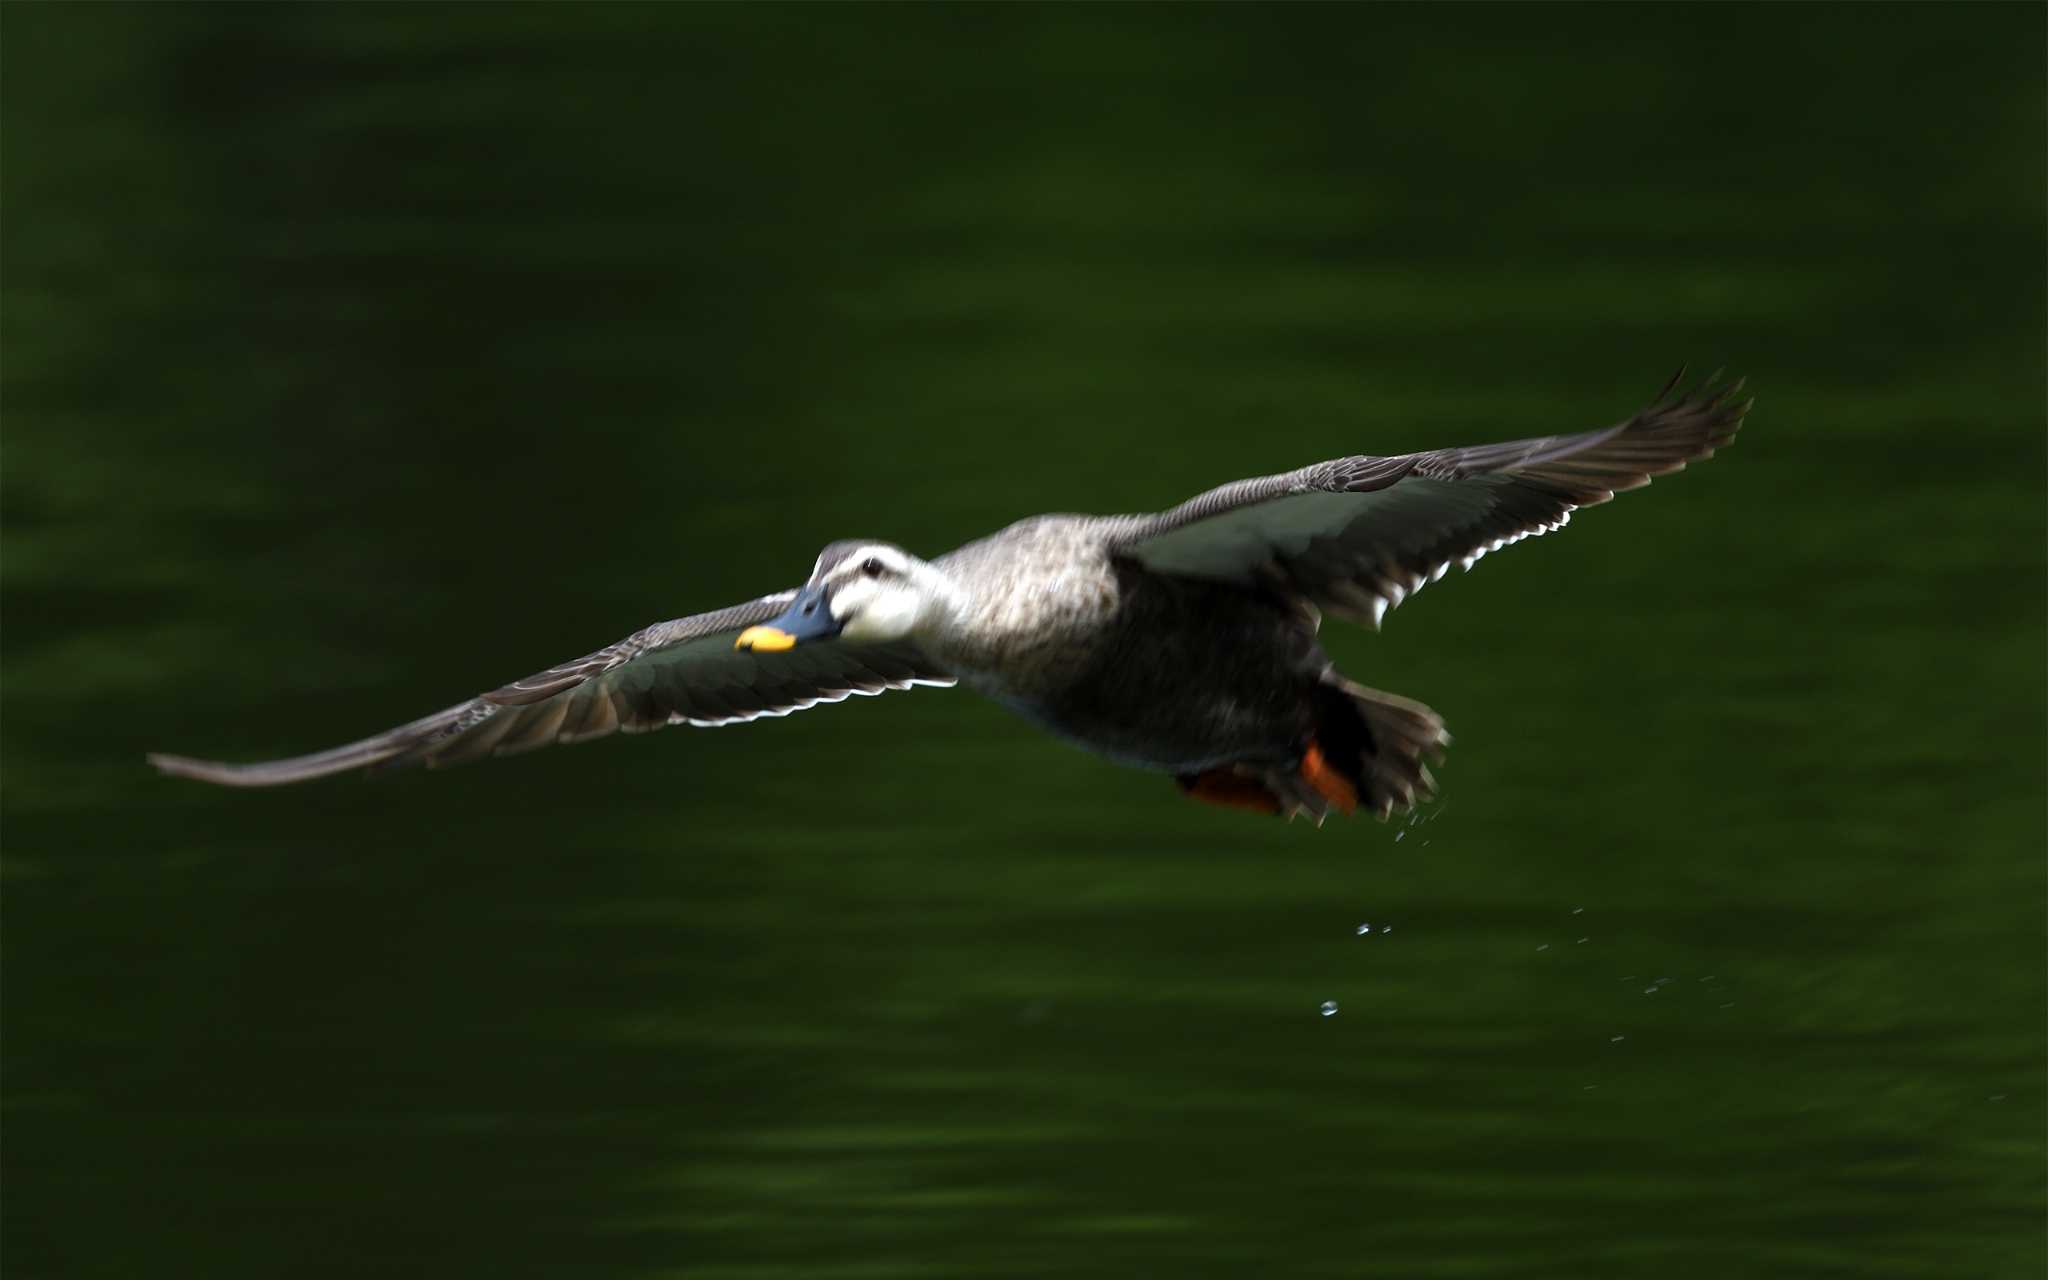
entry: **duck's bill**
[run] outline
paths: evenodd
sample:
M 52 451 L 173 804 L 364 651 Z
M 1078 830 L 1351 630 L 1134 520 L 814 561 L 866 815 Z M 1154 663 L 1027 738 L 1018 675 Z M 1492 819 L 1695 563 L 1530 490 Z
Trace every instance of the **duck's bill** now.
M 800 592 L 783 613 L 762 624 L 749 627 L 739 634 L 734 647 L 741 651 L 774 652 L 786 651 L 799 644 L 831 638 L 839 633 L 842 625 L 833 617 L 828 596 L 821 588 L 811 587 Z
M 735 648 L 744 651 L 777 652 L 794 648 L 798 638 L 786 631 L 768 625 L 756 625 L 741 631 L 735 642 Z

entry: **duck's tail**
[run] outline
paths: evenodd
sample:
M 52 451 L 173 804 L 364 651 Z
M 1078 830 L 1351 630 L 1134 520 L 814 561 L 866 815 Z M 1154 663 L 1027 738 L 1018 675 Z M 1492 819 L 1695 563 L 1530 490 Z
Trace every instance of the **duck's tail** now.
M 1439 715 L 1421 703 L 1357 685 L 1331 671 L 1313 689 L 1314 730 L 1292 769 L 1244 764 L 1179 779 L 1184 790 L 1200 800 L 1293 818 L 1305 814 L 1319 825 L 1333 811 L 1349 814 L 1363 808 L 1383 820 L 1432 796 L 1436 787 L 1424 757 L 1440 760 L 1451 740 Z

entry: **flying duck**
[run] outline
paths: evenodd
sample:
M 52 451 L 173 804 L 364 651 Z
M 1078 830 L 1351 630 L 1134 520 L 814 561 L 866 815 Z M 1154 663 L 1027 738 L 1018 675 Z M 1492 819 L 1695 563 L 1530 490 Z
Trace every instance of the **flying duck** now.
M 658 623 L 607 647 L 373 737 L 312 755 L 247 765 L 151 754 L 161 772 L 231 786 L 274 786 L 370 767 L 434 766 L 668 725 L 727 726 L 893 689 L 964 683 L 1072 743 L 1124 764 L 1167 773 L 1194 799 L 1292 818 L 1366 809 L 1384 820 L 1435 792 L 1425 757 L 1438 759 L 1450 740 L 1439 715 L 1421 703 L 1361 686 L 1337 673 L 1316 639 L 1324 613 L 1377 629 L 1386 611 L 1444 575 L 1507 545 L 1563 527 L 1574 512 L 1710 456 L 1733 439 L 1749 406 L 1740 382 L 1674 394 L 1676 376 L 1649 407 L 1615 426 L 1573 434 L 1385 457 L 1354 456 L 1224 485 L 1157 514 L 1099 516 L 1051 514 L 1031 517 L 928 561 L 884 540 L 840 540 L 825 546 L 804 585 L 722 609 Z

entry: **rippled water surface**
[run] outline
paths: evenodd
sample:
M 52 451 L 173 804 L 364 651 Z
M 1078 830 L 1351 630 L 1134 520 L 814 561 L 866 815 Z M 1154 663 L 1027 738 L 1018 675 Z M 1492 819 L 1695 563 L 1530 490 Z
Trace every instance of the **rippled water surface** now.
M 7 1272 L 26 1276 L 2030 1275 L 2043 1258 L 2043 14 L 2039 8 L 1361 9 L 10 6 L 4 19 L 4 782 Z M 1287 826 L 1187 804 L 1167 781 L 1093 762 L 962 692 L 896 695 L 753 727 L 604 742 L 440 774 L 231 795 L 149 776 L 144 749 L 249 757 L 316 748 L 396 723 L 675 615 L 789 585 L 828 538 L 875 533 L 932 553 L 1030 511 L 1158 508 L 1221 480 L 1355 451 L 1388 452 L 1593 426 L 1630 412 L 1682 359 L 1750 374 L 1759 405 L 1735 449 L 1428 591 L 1373 637 L 1330 628 L 1346 670 L 1439 707 L 1457 736 L 1441 802 L 1412 825 Z

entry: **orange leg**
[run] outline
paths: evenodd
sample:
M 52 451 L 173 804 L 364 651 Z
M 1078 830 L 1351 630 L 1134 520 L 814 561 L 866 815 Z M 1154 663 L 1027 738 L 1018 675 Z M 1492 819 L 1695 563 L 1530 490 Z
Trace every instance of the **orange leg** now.
M 1187 775 L 1176 778 L 1185 794 L 1195 799 L 1220 806 L 1244 809 L 1262 814 L 1277 815 L 1280 811 L 1280 803 L 1259 780 L 1227 768 L 1218 768 L 1196 775 Z

